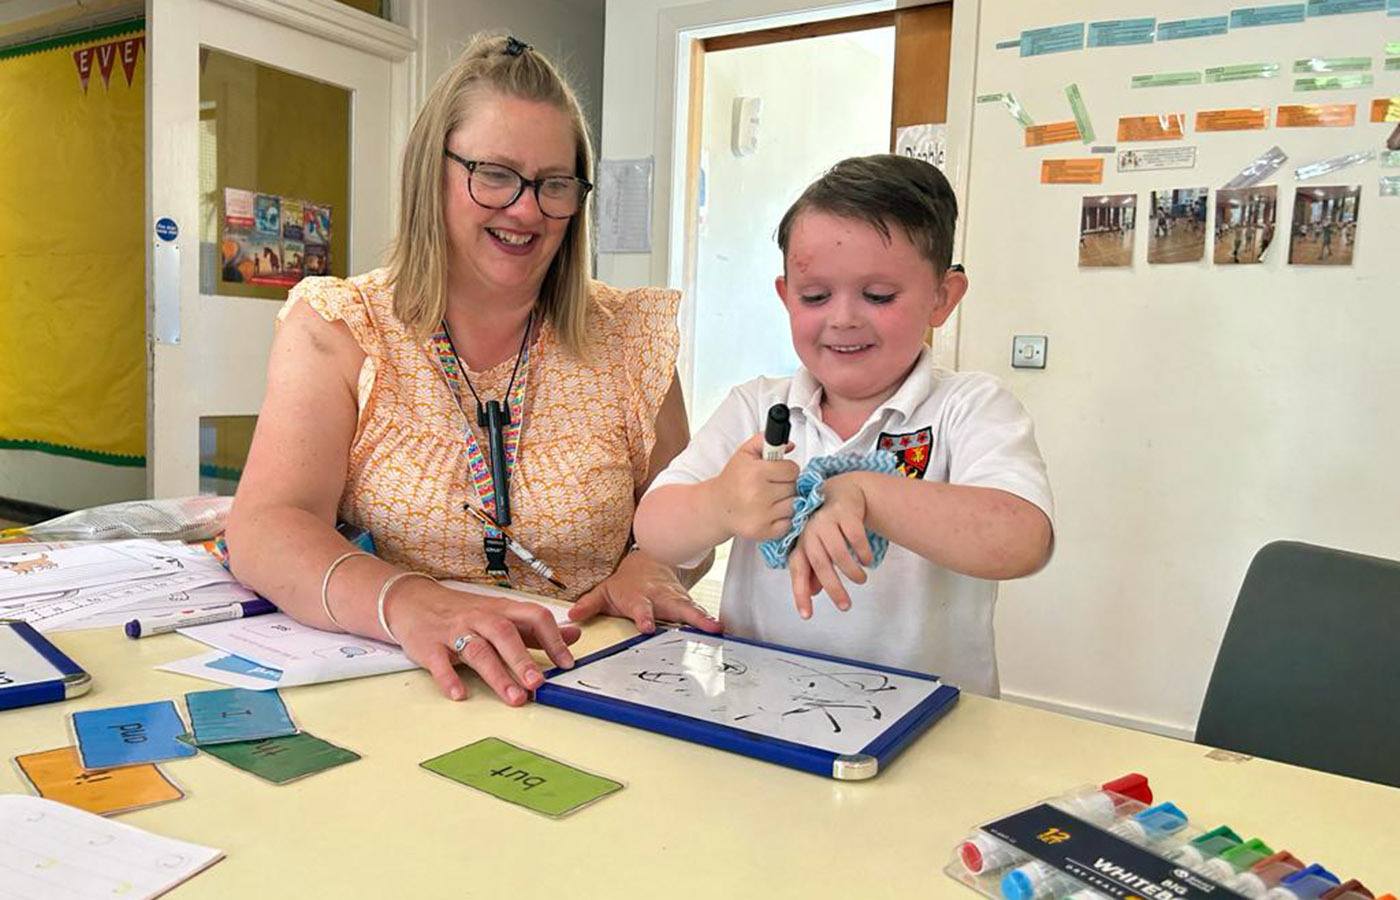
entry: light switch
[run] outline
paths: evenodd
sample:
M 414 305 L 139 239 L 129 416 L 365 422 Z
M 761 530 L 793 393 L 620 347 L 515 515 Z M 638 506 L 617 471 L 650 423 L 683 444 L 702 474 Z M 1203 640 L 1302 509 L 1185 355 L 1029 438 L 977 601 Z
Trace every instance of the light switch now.
M 1012 360 L 1012 368 L 1031 368 L 1042 369 L 1046 367 L 1046 360 L 1048 337 L 1043 335 L 1017 335 L 1013 337 Z

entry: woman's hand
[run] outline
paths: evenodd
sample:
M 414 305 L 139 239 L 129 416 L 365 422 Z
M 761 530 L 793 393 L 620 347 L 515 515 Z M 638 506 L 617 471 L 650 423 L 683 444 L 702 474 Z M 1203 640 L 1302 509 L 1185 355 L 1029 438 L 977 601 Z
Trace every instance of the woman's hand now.
M 625 556 L 613 574 L 580 597 L 568 614 L 576 622 L 585 621 L 601 613 L 631 619 L 642 633 L 653 633 L 658 619 L 686 624 L 716 634 L 722 626 L 693 601 L 677 579 L 673 569 L 657 561 L 640 550 L 633 550 Z
M 453 700 L 465 699 L 469 691 L 453 667 L 459 659 L 471 667 L 503 701 L 515 707 L 526 703 L 530 692 L 544 683 L 543 674 L 526 647 L 542 648 L 557 667 L 571 668 L 575 662 L 567 646 L 577 640 L 582 632 L 575 626 L 559 627 L 548 609 L 534 603 L 481 596 L 424 582 L 411 592 L 405 583 L 400 596 L 391 597 L 386 616 L 405 653 L 433 676 L 443 694 Z M 467 640 L 460 653 L 452 645 L 464 636 Z
M 796 608 L 803 619 L 809 619 L 813 612 L 812 595 L 822 589 L 839 609 L 844 611 L 850 608 L 850 598 L 841 579 L 843 573 L 854 584 L 862 584 L 868 579 L 863 567 L 872 564 L 873 554 L 865 531 L 866 499 L 858 477 L 863 473 L 854 472 L 835 476 L 826 480 L 823 486 L 824 501 L 820 509 L 809 518 L 788 560 Z

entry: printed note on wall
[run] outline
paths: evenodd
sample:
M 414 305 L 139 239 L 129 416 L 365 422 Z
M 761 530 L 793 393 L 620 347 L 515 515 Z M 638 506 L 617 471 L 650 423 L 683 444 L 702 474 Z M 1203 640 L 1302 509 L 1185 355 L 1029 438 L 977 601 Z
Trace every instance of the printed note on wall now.
M 1278 106 L 1276 121 L 1277 127 L 1347 127 L 1355 124 L 1356 114 L 1356 104 L 1293 104 Z
M 1211 110 L 1201 110 L 1196 113 L 1196 132 L 1209 132 L 1243 130 L 1261 130 L 1268 126 L 1268 109 L 1255 107 Z
M 1027 127 L 1024 131 L 1026 148 L 1049 144 L 1077 141 L 1081 138 L 1077 123 L 1071 120 L 1062 122 L 1049 123 Z
M 1128 142 L 1170 140 L 1181 139 L 1184 135 L 1184 115 L 1180 113 L 1121 117 L 1118 121 L 1117 138 L 1118 142 Z
M 1104 163 L 1103 157 L 1088 158 L 1048 159 L 1042 161 L 1041 176 L 1041 184 L 1097 184 L 1102 182 Z

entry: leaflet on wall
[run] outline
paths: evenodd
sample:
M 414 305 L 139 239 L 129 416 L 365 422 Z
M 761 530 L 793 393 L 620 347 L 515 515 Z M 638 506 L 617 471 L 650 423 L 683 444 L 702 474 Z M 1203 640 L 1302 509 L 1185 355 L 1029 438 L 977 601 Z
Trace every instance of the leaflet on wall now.
M 1197 146 L 1171 147 L 1122 150 L 1117 153 L 1117 172 L 1153 171 L 1167 169 L 1195 168 L 1197 158 Z
M 653 160 L 649 157 L 642 159 L 619 160 L 605 159 L 600 161 L 597 170 L 596 218 L 598 253 L 648 253 L 651 248 L 651 220 L 653 181 Z
M 896 130 L 895 151 L 898 155 L 908 156 L 922 160 L 942 170 L 946 168 L 947 158 L 947 125 L 939 123 L 927 123 L 902 127 Z

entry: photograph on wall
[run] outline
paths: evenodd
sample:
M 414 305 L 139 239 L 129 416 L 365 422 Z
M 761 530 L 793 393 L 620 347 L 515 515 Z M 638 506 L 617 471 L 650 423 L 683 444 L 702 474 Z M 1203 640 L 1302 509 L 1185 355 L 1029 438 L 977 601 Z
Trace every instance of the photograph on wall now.
M 1262 262 L 1273 239 L 1276 225 L 1277 187 L 1271 185 L 1231 189 L 1221 189 L 1216 192 L 1215 236 L 1213 257 L 1216 264 L 1252 264 Z
M 1205 254 L 1208 189 L 1203 187 L 1160 190 L 1151 193 L 1151 216 L 1148 245 L 1148 262 L 1155 264 L 1194 262 L 1202 260 Z
M 1136 194 L 1086 195 L 1082 199 L 1079 235 L 1079 267 L 1125 267 L 1131 265 L 1135 230 L 1136 206 Z
M 1289 263 L 1293 265 L 1352 265 L 1359 216 L 1360 186 L 1324 186 L 1296 188 L 1289 256 Z

